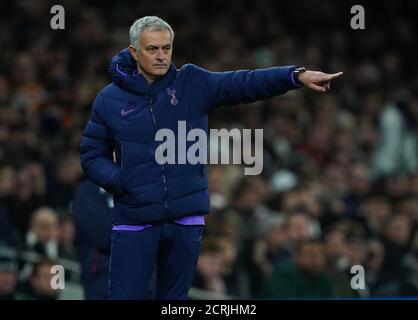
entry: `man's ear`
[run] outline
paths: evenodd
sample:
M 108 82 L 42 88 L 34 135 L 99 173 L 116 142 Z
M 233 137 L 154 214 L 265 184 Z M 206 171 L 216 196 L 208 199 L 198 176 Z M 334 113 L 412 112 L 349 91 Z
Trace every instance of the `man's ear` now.
M 138 51 L 134 46 L 130 45 L 129 46 L 129 50 L 133 58 L 137 61 L 138 61 Z

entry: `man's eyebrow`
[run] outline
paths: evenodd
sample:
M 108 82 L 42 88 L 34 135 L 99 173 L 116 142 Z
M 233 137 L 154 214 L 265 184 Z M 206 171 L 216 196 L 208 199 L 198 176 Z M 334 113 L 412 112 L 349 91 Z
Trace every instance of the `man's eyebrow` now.
M 153 45 L 149 45 L 145 47 L 147 48 L 145 49 L 150 49 L 159 48 L 159 46 Z M 160 47 L 162 48 L 171 47 L 171 44 L 167 44 L 162 46 Z

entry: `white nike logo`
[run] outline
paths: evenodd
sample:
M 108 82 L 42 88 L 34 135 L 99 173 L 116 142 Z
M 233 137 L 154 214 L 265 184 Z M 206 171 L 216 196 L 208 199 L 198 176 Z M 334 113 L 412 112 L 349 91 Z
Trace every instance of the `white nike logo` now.
M 135 111 L 135 108 L 133 108 L 126 110 L 122 109 L 121 112 L 121 116 L 125 116 L 134 111 Z

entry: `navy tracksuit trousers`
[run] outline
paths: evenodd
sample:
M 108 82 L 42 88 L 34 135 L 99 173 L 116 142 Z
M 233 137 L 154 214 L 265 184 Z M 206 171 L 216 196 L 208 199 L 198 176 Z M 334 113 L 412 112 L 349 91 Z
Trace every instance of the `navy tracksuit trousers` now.
M 155 271 L 155 299 L 164 300 L 168 299 L 172 300 L 187 299 L 196 269 L 197 262 L 203 230 L 203 226 L 193 225 L 181 225 L 174 223 L 168 223 L 150 227 L 142 231 L 127 231 L 113 230 L 110 267 L 110 299 L 149 299 L 149 288 L 154 286 L 150 282 L 153 277 L 153 271 Z

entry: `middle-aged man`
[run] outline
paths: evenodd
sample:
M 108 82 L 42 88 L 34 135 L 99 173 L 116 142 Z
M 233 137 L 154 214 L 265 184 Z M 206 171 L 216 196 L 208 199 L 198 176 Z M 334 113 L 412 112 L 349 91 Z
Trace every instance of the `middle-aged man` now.
M 110 272 L 110 299 L 143 299 L 155 265 L 156 270 L 156 299 L 186 299 L 195 271 L 204 223 L 204 217 L 210 210 L 206 169 L 204 163 L 162 164 L 155 158 L 156 150 L 162 143 L 155 138 L 158 129 L 168 129 L 177 134 L 178 121 L 186 121 L 187 133 L 195 127 L 208 132 L 208 112 L 220 105 L 247 103 L 279 95 L 304 85 L 318 92 L 326 92 L 330 87 L 330 81 L 342 75 L 342 73 L 330 74 L 308 70 L 295 66 L 276 67 L 262 70 L 212 72 L 188 63 L 178 70 L 172 62 L 172 53 L 174 34 L 170 25 L 158 17 L 148 16 L 135 21 L 130 30 L 130 45 L 113 58 L 109 71 L 113 83 L 102 89 L 95 98 L 91 115 L 83 134 L 81 145 L 81 161 L 83 169 L 88 178 L 106 190 L 114 194 L 114 209 L 112 213 L 112 242 Z M 114 151 L 117 161 L 112 161 Z

